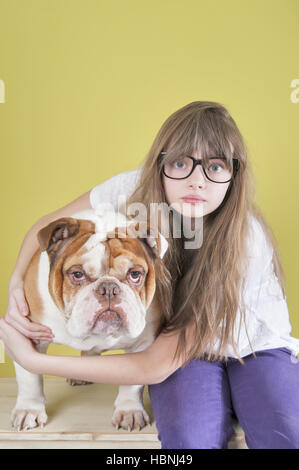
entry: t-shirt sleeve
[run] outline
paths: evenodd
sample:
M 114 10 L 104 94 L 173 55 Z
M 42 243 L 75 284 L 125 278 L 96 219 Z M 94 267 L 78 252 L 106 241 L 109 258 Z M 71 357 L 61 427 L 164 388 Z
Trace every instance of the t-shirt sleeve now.
M 272 262 L 267 265 L 263 273 L 257 296 L 255 308 L 255 313 L 258 319 L 267 324 L 273 333 L 277 334 L 278 336 L 287 335 L 291 332 L 291 326 L 289 318 L 289 313 L 287 303 L 282 291 L 279 281 L 274 271 L 273 264 Z
M 254 288 L 258 287 L 265 273 L 269 272 L 269 268 L 272 264 L 273 252 L 273 247 L 269 244 L 261 224 L 259 222 L 254 216 L 250 216 L 249 221 L 250 221 L 248 237 L 247 238 L 247 254 L 249 263 L 248 267 L 247 278 L 250 291 Z
M 91 189 L 90 194 L 90 203 L 92 208 L 96 209 L 103 205 L 112 205 L 114 210 L 117 211 L 118 207 L 119 198 L 121 197 L 125 200 L 127 200 L 134 190 L 139 180 L 141 172 L 141 167 L 136 169 L 132 170 L 118 174 L 112 177 L 100 184 Z
M 274 270 L 273 261 L 273 248 L 268 241 L 262 227 L 259 222 L 255 219 L 252 226 L 253 230 L 250 240 L 254 245 L 250 244 L 249 257 L 250 262 L 248 272 L 246 294 L 248 306 L 259 322 L 262 328 L 266 328 L 274 334 L 280 336 L 289 334 L 291 330 L 287 303 L 279 282 Z

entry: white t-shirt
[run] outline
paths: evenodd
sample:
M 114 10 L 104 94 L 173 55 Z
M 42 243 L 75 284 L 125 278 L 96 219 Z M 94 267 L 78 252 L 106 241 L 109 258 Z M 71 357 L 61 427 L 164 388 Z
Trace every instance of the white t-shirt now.
M 262 227 L 255 217 L 250 216 L 250 228 L 247 241 L 249 261 L 249 265 L 245 282 L 244 298 L 246 313 L 245 317 L 247 332 L 243 320 L 240 328 L 239 339 L 237 338 L 240 322 L 240 311 L 238 311 L 235 326 L 235 340 L 240 357 L 244 357 L 252 353 L 247 335 L 249 336 L 253 351 L 284 347 L 292 351 L 294 362 L 299 360 L 296 356 L 299 352 L 299 339 L 290 336 L 291 328 L 287 304 L 276 276 L 274 272 L 272 260 L 273 249 L 268 244 Z M 125 200 L 132 194 L 139 180 L 142 168 L 120 173 L 93 188 L 90 193 L 90 201 L 92 208 L 96 209 L 100 205 L 104 203 L 112 204 L 115 211 L 119 210 L 119 195 L 121 194 Z M 228 356 L 236 358 L 233 348 L 229 344 L 227 352 Z M 213 353 L 217 350 L 218 339 L 214 344 Z

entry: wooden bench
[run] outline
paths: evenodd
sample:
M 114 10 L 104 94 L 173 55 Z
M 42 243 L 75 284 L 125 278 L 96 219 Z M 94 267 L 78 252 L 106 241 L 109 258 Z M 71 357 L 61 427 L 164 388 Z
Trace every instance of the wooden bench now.
M 157 431 L 154 420 L 147 387 L 144 391 L 144 405 L 153 422 L 140 431 L 126 431 L 122 429 L 116 430 L 111 423 L 114 401 L 117 395 L 118 387 L 113 385 L 95 384 L 72 387 L 62 378 L 45 378 L 44 383 L 44 390 L 47 402 L 48 423 L 43 429 L 37 428 L 27 431 L 17 432 L 11 428 L 10 419 L 10 414 L 15 404 L 17 393 L 17 385 L 14 378 L 1 378 L 0 383 L 0 449 L 46 449 L 50 448 L 61 449 L 65 448 L 132 449 L 161 449 L 161 444 L 157 437 Z M 240 448 L 246 449 L 243 432 L 237 425 L 235 435 L 228 445 L 230 449 Z

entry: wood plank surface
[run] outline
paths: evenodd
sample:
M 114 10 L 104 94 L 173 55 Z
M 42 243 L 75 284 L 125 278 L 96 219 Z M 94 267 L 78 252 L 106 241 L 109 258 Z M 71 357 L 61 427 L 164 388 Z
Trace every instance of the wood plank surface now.
M 45 378 L 44 383 L 44 390 L 46 398 L 46 408 L 48 416 L 48 422 L 44 428 L 36 428 L 26 431 L 17 432 L 10 425 L 10 414 L 15 404 L 17 393 L 17 385 L 14 378 L 1 378 L 0 383 L 0 448 L 40 449 L 47 448 L 78 448 L 129 449 L 161 449 L 161 444 L 158 438 L 147 386 L 144 391 L 144 406 L 151 418 L 152 423 L 139 431 L 128 431 L 121 429 L 117 430 L 112 424 L 113 404 L 118 392 L 118 387 L 114 385 L 94 384 L 79 386 L 71 386 L 62 378 Z M 245 448 L 242 431 L 238 429 L 236 435 L 229 444 L 229 448 Z

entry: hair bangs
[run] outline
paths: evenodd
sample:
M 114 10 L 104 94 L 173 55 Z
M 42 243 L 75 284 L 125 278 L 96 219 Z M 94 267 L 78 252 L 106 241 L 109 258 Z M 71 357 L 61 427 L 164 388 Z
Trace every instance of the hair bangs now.
M 233 156 L 234 152 L 233 145 L 234 140 L 230 126 L 221 117 L 218 113 L 213 112 L 213 109 L 207 108 L 200 115 L 200 117 L 197 123 L 198 127 L 198 150 L 204 163 L 207 164 L 209 158 L 214 157 L 224 158 L 230 167 L 232 168 L 233 164 Z
M 232 133 L 232 129 L 216 114 L 209 109 L 205 109 L 191 115 L 179 124 L 174 131 L 165 149 L 166 153 L 163 163 L 170 163 L 184 156 L 191 155 L 198 151 L 198 156 L 202 159 L 204 164 L 208 165 L 209 158 L 214 157 L 224 158 L 232 170 L 233 162 L 234 147 L 232 143 L 235 139 Z

